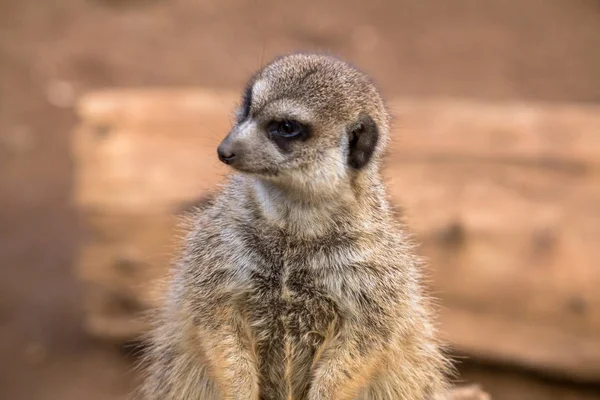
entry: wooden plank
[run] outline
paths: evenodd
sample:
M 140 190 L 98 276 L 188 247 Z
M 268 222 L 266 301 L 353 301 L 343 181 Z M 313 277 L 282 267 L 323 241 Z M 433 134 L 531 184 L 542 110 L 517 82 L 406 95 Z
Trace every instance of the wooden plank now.
M 454 306 L 443 312 L 441 322 L 443 339 L 453 344 L 461 353 L 491 362 L 519 365 L 552 376 L 569 379 L 597 382 L 600 375 L 600 365 L 598 361 L 600 354 L 600 340 L 596 337 L 575 334 L 562 329 L 559 322 L 541 324 L 537 321 L 494 312 L 483 308 Z
M 196 121 L 171 123 L 100 126 L 87 125 L 81 126 L 75 136 L 74 155 L 79 166 L 75 173 L 75 200 L 78 205 L 87 209 L 103 210 L 107 208 L 121 213 L 152 212 L 164 212 L 170 210 L 174 205 L 189 201 L 208 189 L 213 188 L 227 170 L 215 161 L 217 136 L 202 133 Z M 226 124 L 221 117 L 207 117 L 202 120 L 216 129 L 225 131 Z
M 431 286 L 443 305 L 441 330 L 458 351 L 476 357 L 514 363 L 577 379 L 600 380 L 600 301 L 600 251 L 597 247 L 600 237 L 600 107 L 586 105 L 485 103 L 447 99 L 411 101 L 404 99 L 390 102 L 395 118 L 394 137 L 385 170 L 393 202 L 403 206 L 406 220 L 422 244 L 421 251 L 430 261 Z M 157 250 L 174 235 L 174 211 L 183 204 L 198 199 L 220 181 L 227 170 L 216 160 L 215 147 L 231 126 L 230 114 L 238 97 L 228 92 L 156 90 L 146 91 L 108 91 L 91 94 L 80 103 L 81 124 L 75 133 L 73 150 L 76 164 L 75 200 L 84 217 L 85 223 L 100 232 L 84 246 L 79 269 L 84 282 L 96 286 L 98 296 L 134 296 L 144 307 L 154 302 L 152 294 L 139 289 L 165 272 L 168 259 L 157 256 Z M 126 328 L 127 315 L 111 312 L 107 299 L 92 302 L 96 332 L 110 332 L 111 314 L 119 324 L 116 336 L 142 328 L 136 324 Z M 155 258 L 155 263 L 137 260 L 150 271 L 144 276 L 124 276 L 118 265 L 124 254 Z
M 557 166 L 576 168 L 585 163 L 598 165 L 600 161 L 600 106 L 587 104 L 561 104 L 489 102 L 457 99 L 416 101 L 407 99 L 391 101 L 391 109 L 395 118 L 395 138 L 391 152 L 407 157 L 412 155 L 416 158 L 429 157 L 434 161 L 443 161 L 453 157 L 470 158 L 488 162 L 502 162 Z
M 456 387 L 451 390 L 450 396 L 450 400 L 491 400 L 491 396 L 486 392 L 478 385 L 472 384 L 473 385 L 468 385 Z
M 422 251 L 434 266 L 432 274 L 435 290 L 444 295 L 445 304 L 466 302 L 523 318 L 535 318 L 541 323 L 555 321 L 559 317 L 564 330 L 588 334 L 600 334 L 600 263 L 600 252 L 597 246 L 600 232 L 600 175 L 574 175 L 551 169 L 531 169 L 510 165 L 482 165 L 478 163 L 434 165 L 422 163 L 394 168 L 394 177 L 390 179 L 395 201 L 405 206 L 408 222 L 422 243 Z
M 183 235 L 183 230 L 176 215 L 166 214 L 133 215 L 102 213 L 87 213 L 82 216 L 88 233 L 82 241 L 78 266 L 78 276 L 80 280 L 95 286 L 110 289 L 115 293 L 124 293 L 137 303 L 141 309 L 157 306 L 160 292 L 157 282 L 165 276 L 166 270 L 173 260 L 173 255 Z
M 215 148 L 231 127 L 231 114 L 238 96 L 228 92 L 159 90 L 132 90 L 128 91 L 106 91 L 88 95 L 80 103 L 79 112 L 82 122 L 75 137 L 74 157 L 86 167 L 76 170 L 76 200 L 80 206 L 138 209 L 140 205 L 160 209 L 168 208 L 174 202 L 185 201 L 197 195 L 198 191 L 213 187 L 227 170 L 219 163 L 215 155 Z M 591 106 L 555 105 L 484 104 L 465 101 L 417 101 L 397 100 L 390 103 L 396 121 L 388 165 L 419 160 L 434 163 L 447 163 L 455 159 L 471 159 L 485 163 L 504 163 L 572 170 L 597 169 L 600 161 L 600 108 Z M 177 149 L 178 153 L 174 158 L 166 149 Z M 181 171 L 197 172 L 184 175 Z

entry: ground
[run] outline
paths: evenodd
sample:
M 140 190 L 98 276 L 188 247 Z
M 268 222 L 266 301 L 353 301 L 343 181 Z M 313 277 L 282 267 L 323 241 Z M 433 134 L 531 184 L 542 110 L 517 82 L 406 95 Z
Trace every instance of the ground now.
M 69 137 L 76 120 L 72 107 L 74 97 L 89 90 L 105 86 L 200 85 L 238 89 L 253 70 L 274 55 L 293 50 L 326 50 L 347 58 L 374 76 L 386 96 L 447 96 L 554 101 L 600 102 L 600 3 L 596 0 L 471 0 L 439 1 L 379 0 L 367 2 L 340 0 L 315 1 L 211 0 L 0 0 L 0 398 L 21 400 L 125 399 L 137 381 L 128 352 L 88 338 L 81 328 L 80 293 L 72 269 L 78 241 L 83 232 L 70 202 L 72 164 L 69 153 Z M 464 379 L 482 381 L 498 399 L 600 399 L 597 388 L 582 388 L 543 380 L 524 373 L 472 364 L 462 367 Z M 526 389 L 527 397 L 517 394 Z

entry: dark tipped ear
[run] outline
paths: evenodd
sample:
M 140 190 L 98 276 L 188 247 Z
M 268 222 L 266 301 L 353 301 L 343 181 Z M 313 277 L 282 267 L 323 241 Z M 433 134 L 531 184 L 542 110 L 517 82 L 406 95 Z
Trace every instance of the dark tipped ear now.
M 373 119 L 368 114 L 360 114 L 357 122 L 348 129 L 349 139 L 349 157 L 348 162 L 351 167 L 357 169 L 363 168 L 371 159 L 379 139 L 379 133 L 377 125 Z

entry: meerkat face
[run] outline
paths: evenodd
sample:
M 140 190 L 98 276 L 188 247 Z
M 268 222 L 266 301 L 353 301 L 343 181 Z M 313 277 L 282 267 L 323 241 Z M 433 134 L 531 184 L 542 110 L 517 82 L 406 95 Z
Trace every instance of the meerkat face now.
M 333 58 L 324 56 L 296 54 L 277 59 L 260 71 L 251 79 L 243 96 L 234 127 L 218 148 L 218 155 L 221 161 L 237 170 L 300 189 L 330 188 L 374 164 L 387 136 L 388 124 L 386 112 L 379 94 L 366 76 L 343 62 Z

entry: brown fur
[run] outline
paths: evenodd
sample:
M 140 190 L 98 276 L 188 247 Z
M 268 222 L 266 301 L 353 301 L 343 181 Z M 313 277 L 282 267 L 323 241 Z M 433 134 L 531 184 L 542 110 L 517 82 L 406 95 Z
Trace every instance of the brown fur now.
M 389 118 L 380 95 L 365 75 L 334 57 L 298 54 L 277 59 L 253 76 L 236 124 L 226 139 L 238 156 L 233 166 L 237 171 L 211 202 L 198 212 L 183 255 L 173 273 L 168 301 L 157 320 L 148 356 L 149 365 L 142 395 L 145 400 L 290 400 L 425 400 L 446 392 L 446 361 L 437 344 L 430 316 L 430 304 L 422 292 L 420 264 L 389 206 L 380 173 L 381 158 L 389 137 Z M 311 127 L 310 135 L 302 140 L 280 142 L 265 132 L 268 122 L 284 118 L 297 120 Z M 375 129 L 376 135 L 363 140 L 364 132 Z

